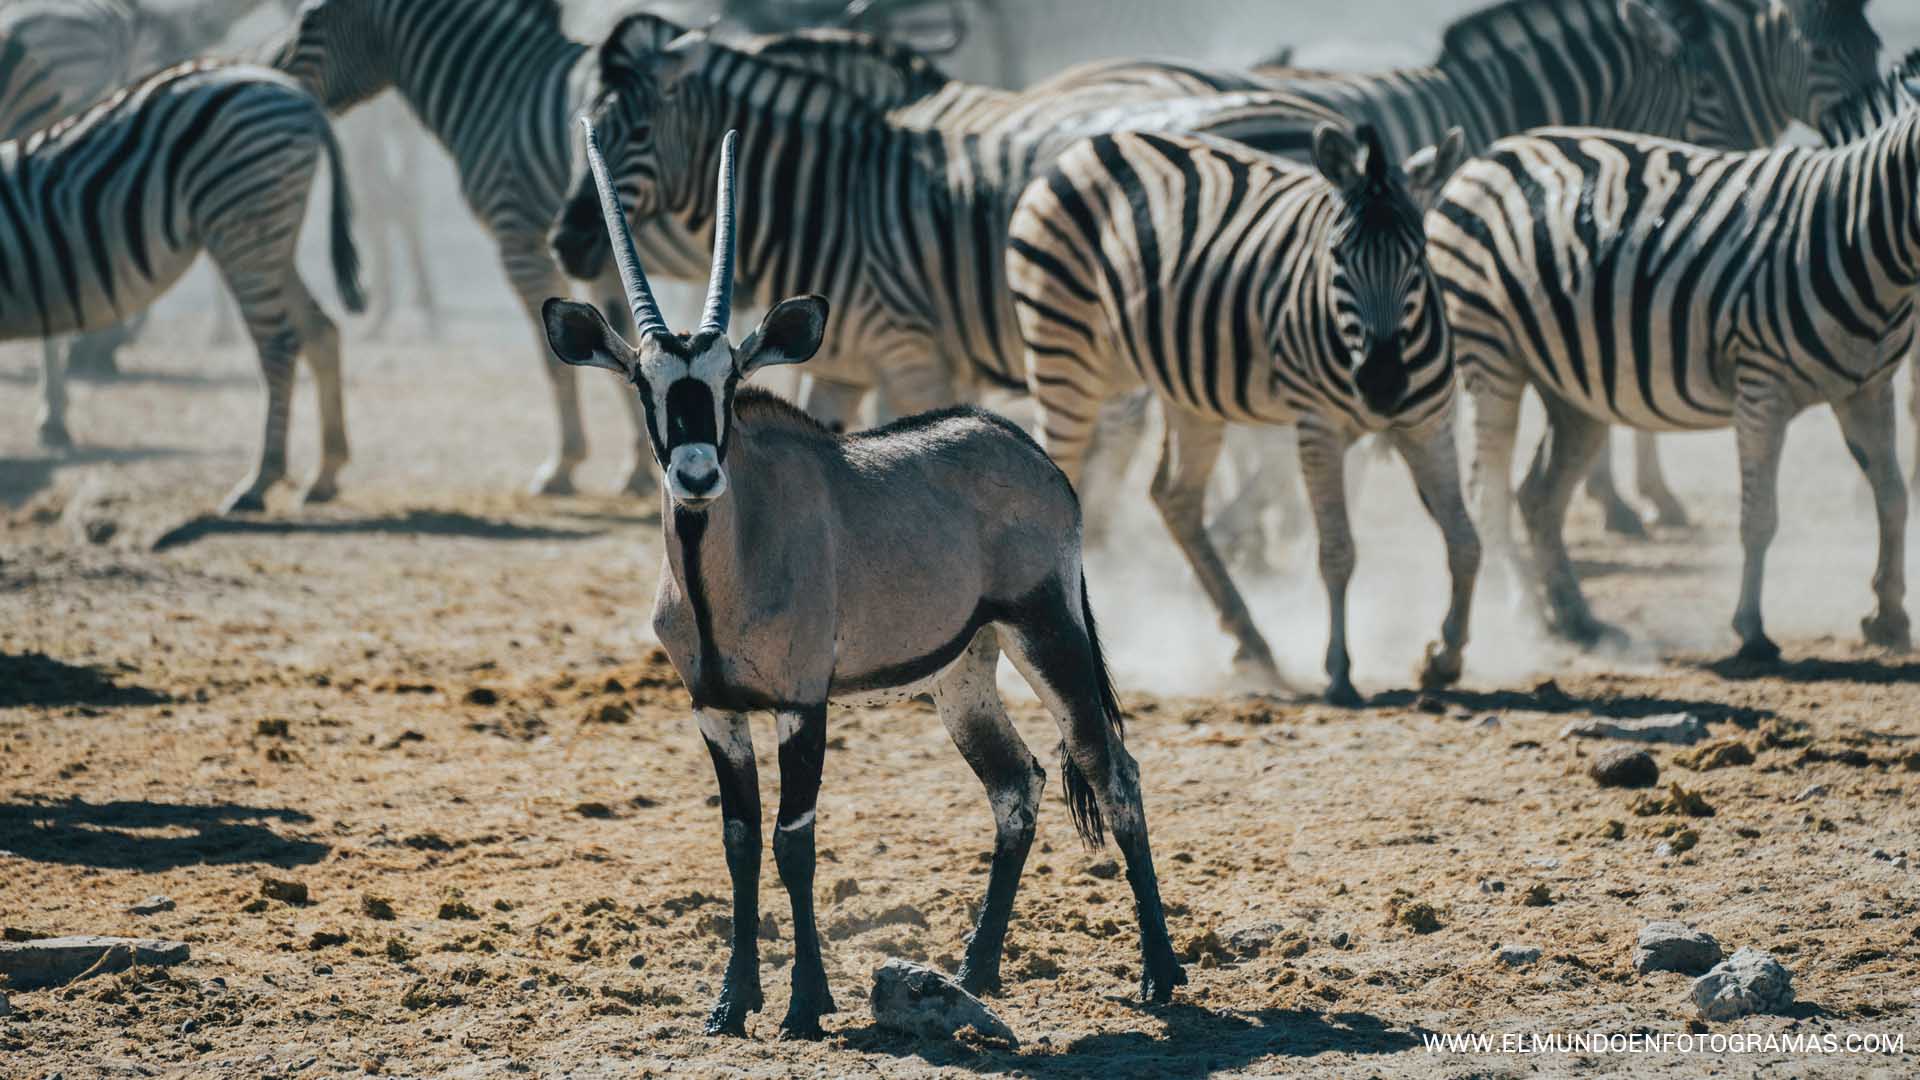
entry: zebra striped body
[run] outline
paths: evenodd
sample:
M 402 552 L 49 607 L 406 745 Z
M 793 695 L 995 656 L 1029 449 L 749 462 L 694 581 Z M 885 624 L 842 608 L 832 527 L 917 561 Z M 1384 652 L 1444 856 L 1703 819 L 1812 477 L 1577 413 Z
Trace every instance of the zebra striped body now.
M 0 338 L 42 337 L 95 329 L 142 311 L 184 274 L 203 249 L 213 259 L 239 302 L 258 348 L 268 391 L 266 437 L 258 470 L 231 495 L 228 508 L 258 509 L 266 489 L 284 474 L 286 426 L 294 360 L 306 349 L 321 391 L 324 426 L 322 471 L 309 496 L 328 497 L 347 453 L 339 400 L 337 334 L 293 269 L 308 194 L 323 155 L 339 177 L 339 151 L 323 110 L 296 83 L 271 70 L 200 62 L 162 70 L 78 115 L 25 138 L 0 144 L 0 269 Z M 350 308 L 359 305 L 346 189 L 335 183 L 332 238 L 336 277 Z M 42 440 L 65 444 L 64 373 L 54 350 L 43 378 Z
M 34 55 L 58 90 L 58 104 L 46 121 L 70 114 L 101 99 L 127 83 L 135 72 L 139 16 L 130 0 L 11 0 L 0 9 L 0 36 L 21 42 Z M 0 137 L 11 137 L 35 128 L 0 132 Z
M 1892 448 L 1891 371 L 1913 342 L 1916 286 L 1920 286 L 1920 109 L 1899 116 L 1867 139 L 1838 149 L 1719 153 L 1673 142 L 1601 131 L 1553 130 L 1504 141 L 1457 173 L 1429 220 L 1433 263 L 1442 280 L 1463 370 L 1477 406 L 1482 527 L 1504 549 L 1510 459 L 1520 393 L 1531 383 L 1547 401 L 1553 438 L 1545 469 L 1532 472 L 1519 496 L 1556 619 L 1574 637 L 1589 639 L 1609 631 L 1585 607 L 1559 534 L 1574 471 L 1588 465 L 1611 423 L 1652 431 L 1734 427 L 1740 443 L 1746 571 L 1735 625 L 1748 657 L 1778 656 L 1762 627 L 1758 602 L 1765 550 L 1776 526 L 1774 481 L 1786 422 L 1809 405 L 1831 402 L 1874 489 L 1881 517 L 1881 564 L 1875 580 L 1880 608 L 1865 626 L 1870 639 L 1891 644 L 1907 640 L 1903 571 L 1905 497 Z
M 494 237 L 509 282 L 536 328 L 544 299 L 570 291 L 547 246 L 547 233 L 563 203 L 576 152 L 570 120 L 596 93 L 593 52 L 562 33 L 560 7 L 552 0 L 318 0 L 304 8 L 286 37 L 266 50 L 273 65 L 301 80 L 333 113 L 347 110 L 392 87 L 453 158 L 469 208 Z M 534 489 L 548 494 L 572 491 L 572 471 L 587 453 L 574 372 L 541 349 L 537 352 L 548 379 L 560 430 L 559 448 L 535 477 Z M 681 246 L 659 231 L 643 229 L 638 237 L 651 267 L 668 276 L 694 278 L 706 273 L 705 247 Z M 638 403 L 631 404 L 636 439 L 627 488 L 636 492 L 653 490 L 652 467 Z M 648 23 L 656 48 L 680 34 L 681 27 L 650 17 Z M 617 295 L 617 283 L 609 277 L 596 283 L 602 295 Z
M 1458 676 L 1479 549 L 1459 491 L 1453 446 L 1454 377 L 1447 327 L 1425 256 L 1419 206 L 1407 176 L 1394 169 L 1369 129 L 1365 169 L 1340 163 L 1354 152 L 1339 126 L 1323 127 L 1317 172 L 1222 141 L 1146 134 L 1102 135 L 1077 144 L 1027 190 L 1011 223 L 1008 265 L 1045 447 L 1075 481 L 1102 403 L 1143 383 L 1163 402 L 1168 437 L 1153 496 L 1241 650 L 1237 659 L 1273 676 L 1273 660 L 1202 527 L 1202 499 L 1226 422 L 1301 425 L 1301 449 L 1321 526 L 1321 563 L 1333 610 L 1327 663 L 1334 701 L 1356 702 L 1344 640 L 1344 591 L 1354 563 L 1340 474 L 1344 447 L 1365 431 L 1388 431 L 1402 449 L 1447 541 L 1456 590 L 1441 643 L 1431 652 L 1425 682 L 1438 685 Z M 1410 164 L 1414 183 L 1438 184 L 1460 149 L 1457 132 L 1446 150 Z

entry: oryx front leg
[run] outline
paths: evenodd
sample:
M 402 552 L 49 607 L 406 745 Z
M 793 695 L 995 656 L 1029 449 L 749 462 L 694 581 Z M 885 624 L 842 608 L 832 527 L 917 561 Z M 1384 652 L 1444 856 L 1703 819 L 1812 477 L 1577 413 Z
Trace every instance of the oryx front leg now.
M 1035 833 L 1037 814 L 1046 776 L 1043 770 L 1006 715 L 997 688 L 995 671 L 1000 650 L 996 631 L 989 626 L 979 631 L 964 657 L 933 688 L 933 697 L 943 722 L 955 744 L 986 789 L 995 824 L 995 839 L 987 892 L 958 974 L 962 986 L 975 995 L 998 991 L 1004 940 L 1020 879 Z
M 1910 626 L 1904 607 L 1904 566 L 1907 493 L 1901 475 L 1896 450 L 1893 393 L 1890 378 L 1881 378 L 1849 398 L 1833 405 L 1849 450 L 1872 486 L 1878 527 L 1879 547 L 1873 583 L 1877 609 L 1861 622 L 1864 637 L 1871 644 L 1902 651 L 1911 649 Z
M 1351 439 L 1315 415 L 1303 419 L 1298 428 L 1299 454 L 1318 533 L 1319 565 L 1329 604 L 1329 635 L 1325 664 L 1330 681 L 1325 697 L 1330 704 L 1357 708 L 1363 701 L 1351 681 L 1346 634 L 1346 593 L 1357 559 L 1346 506 L 1344 458 Z
M 1732 625 L 1742 642 L 1738 654 L 1742 659 L 1771 662 L 1780 658 L 1780 648 L 1765 634 L 1761 606 L 1767 552 L 1778 526 L 1778 472 L 1786 431 L 1793 409 L 1785 390 L 1772 382 L 1742 371 L 1735 390 L 1735 430 L 1741 477 L 1741 532 L 1743 563 L 1740 597 Z
M 1425 432 L 1394 431 L 1394 441 L 1406 460 L 1423 503 L 1441 531 L 1447 553 L 1452 591 L 1439 642 L 1429 643 L 1420 677 L 1421 687 L 1430 689 L 1450 685 L 1459 679 L 1463 665 L 1463 649 L 1467 641 L 1473 593 L 1481 559 L 1481 544 L 1465 505 L 1460 483 L 1451 410 Z
M 789 897 L 793 922 L 795 957 L 789 1010 L 780 1025 L 782 1038 L 821 1038 L 820 1016 L 837 1011 L 828 987 L 816 925 L 813 896 L 815 869 L 815 817 L 826 746 L 826 707 L 824 703 L 795 711 L 782 711 L 777 715 L 781 796 L 773 847 L 776 864 Z
M 714 765 L 718 782 L 723 822 L 723 839 L 733 894 L 733 925 L 730 957 L 720 995 L 705 1026 L 708 1034 L 744 1035 L 746 1014 L 760 1010 L 763 1001 L 757 964 L 758 892 L 761 844 L 759 784 L 747 714 L 696 709 L 696 720 Z

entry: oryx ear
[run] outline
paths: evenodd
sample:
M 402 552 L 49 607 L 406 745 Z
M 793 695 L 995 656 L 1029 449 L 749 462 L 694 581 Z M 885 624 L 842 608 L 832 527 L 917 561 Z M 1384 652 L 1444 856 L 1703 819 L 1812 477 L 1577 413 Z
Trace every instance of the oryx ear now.
M 1655 55 L 1670 60 L 1680 56 L 1685 44 L 1680 28 L 1668 15 L 1647 0 L 1618 0 L 1618 13 L 1630 33 Z
M 612 329 L 599 310 L 590 304 L 562 298 L 550 298 L 543 305 L 542 317 L 549 345 L 555 356 L 569 365 L 597 367 L 612 371 L 631 380 L 637 369 L 637 357 L 634 349 Z
M 822 342 L 828 313 L 828 302 L 817 294 L 783 300 L 768 312 L 757 329 L 747 337 L 737 352 L 736 366 L 743 377 L 763 367 L 804 362 L 816 353 Z
M 1312 152 L 1314 163 L 1323 176 L 1338 190 L 1345 191 L 1359 181 L 1364 164 L 1360 147 L 1351 134 L 1342 126 L 1331 123 L 1323 123 L 1316 128 L 1313 138 Z
M 1438 145 L 1425 147 L 1408 158 L 1403 166 L 1413 197 L 1424 206 L 1430 206 L 1465 156 L 1463 130 L 1457 126 L 1452 128 Z

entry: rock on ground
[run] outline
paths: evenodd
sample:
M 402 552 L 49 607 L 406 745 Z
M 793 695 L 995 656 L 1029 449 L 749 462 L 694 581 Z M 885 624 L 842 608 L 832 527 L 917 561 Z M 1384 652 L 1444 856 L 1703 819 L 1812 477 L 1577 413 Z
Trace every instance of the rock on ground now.
M 1524 967 L 1538 961 L 1543 951 L 1537 947 L 1507 944 L 1500 947 L 1496 954 L 1496 961 L 1504 966 L 1513 968 Z
M 1562 737 L 1602 738 L 1644 742 L 1690 745 L 1706 737 L 1707 731 L 1704 723 L 1691 713 L 1677 713 L 1650 717 L 1623 720 L 1598 718 L 1570 723 L 1561 732 Z
M 1731 1020 L 1757 1013 L 1776 1013 L 1784 1011 L 1794 1000 L 1791 972 L 1767 953 L 1751 947 L 1744 947 L 1695 981 L 1691 991 L 1691 998 L 1704 1019 L 1711 1021 Z
M 876 1024 L 885 1029 L 922 1038 L 950 1038 L 963 1029 L 971 1028 L 988 1037 L 1004 1040 L 1010 1045 L 1017 1045 L 1017 1039 L 1010 1027 L 986 1005 L 942 973 L 930 967 L 892 958 L 875 970 L 870 1002 Z
M 60 985 L 82 977 L 119 971 L 138 963 L 144 965 L 168 965 L 183 962 L 189 958 L 189 947 L 185 942 L 96 936 L 71 936 L 0 944 L 0 974 L 12 989 L 36 989 Z
M 1588 773 L 1601 787 L 1645 788 L 1653 786 L 1659 780 L 1659 769 L 1651 755 L 1642 749 L 1624 746 L 1611 748 L 1598 755 L 1589 766 Z
M 1721 946 L 1712 935 L 1678 922 L 1662 921 L 1648 924 L 1639 933 L 1632 959 L 1635 970 L 1643 974 L 1659 971 L 1676 971 L 1691 975 L 1700 975 L 1721 961 L 1723 954 Z
M 129 913 L 139 916 L 146 916 L 174 910 L 176 906 L 174 901 L 167 896 L 155 894 L 129 907 Z

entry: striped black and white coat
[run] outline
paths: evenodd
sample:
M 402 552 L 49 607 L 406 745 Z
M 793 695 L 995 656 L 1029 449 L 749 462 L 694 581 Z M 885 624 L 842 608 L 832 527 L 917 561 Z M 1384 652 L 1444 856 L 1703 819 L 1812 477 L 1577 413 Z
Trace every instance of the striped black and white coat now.
M 1402 452 L 1446 542 L 1454 590 L 1439 642 L 1430 649 L 1422 683 L 1442 685 L 1459 676 L 1479 548 L 1460 490 L 1454 444 L 1454 369 L 1440 297 L 1424 256 L 1423 203 L 1459 158 L 1460 134 L 1410 160 L 1404 173 L 1367 126 L 1357 146 L 1338 124 L 1321 127 L 1311 169 L 1221 140 L 1137 133 L 1094 137 L 1079 143 L 1025 191 L 1011 224 L 1008 266 L 1044 446 L 1076 483 L 1102 403 L 1144 385 L 1162 402 L 1166 433 L 1152 497 L 1238 647 L 1235 661 L 1270 684 L 1280 682 L 1273 658 L 1203 527 L 1203 497 L 1228 422 L 1299 426 L 1300 452 L 1319 528 L 1321 572 L 1329 595 L 1328 697 L 1339 704 L 1357 703 L 1345 638 L 1345 591 L 1355 563 L 1342 472 L 1345 448 L 1360 434 L 1385 431 Z
M 238 302 L 258 351 L 267 397 L 262 449 L 254 471 L 228 496 L 224 509 L 260 509 L 267 490 L 283 476 L 294 361 L 304 354 L 316 376 L 323 430 L 320 470 L 305 494 L 310 501 L 330 498 L 347 455 L 336 331 L 294 269 L 295 254 L 310 191 L 323 157 L 339 177 L 339 151 L 323 109 L 297 83 L 270 69 L 194 62 L 154 73 L 78 115 L 0 146 L 0 339 L 43 338 L 98 328 L 142 311 L 181 277 L 203 250 L 209 255 Z M 331 240 L 336 282 L 351 309 L 359 304 L 347 188 L 334 184 Z M 50 346 L 43 372 L 42 442 L 69 445 L 62 353 Z
M 1568 498 L 1612 425 L 1659 431 L 1734 428 L 1739 448 L 1744 569 L 1734 622 L 1743 657 L 1770 661 L 1779 651 L 1764 631 L 1760 603 L 1765 554 L 1777 527 L 1777 473 L 1787 422 L 1807 406 L 1830 403 L 1875 495 L 1880 531 L 1875 610 L 1862 624 L 1868 641 L 1904 649 L 1910 637 L 1904 605 L 1905 494 L 1895 451 L 1891 372 L 1914 341 L 1916 286 L 1920 286 L 1920 109 L 1905 111 L 1864 140 L 1837 149 L 1727 153 L 1616 132 L 1554 129 L 1500 142 L 1456 173 L 1428 221 L 1432 262 L 1443 286 L 1463 373 L 1475 403 L 1478 522 L 1491 550 L 1506 555 L 1512 453 L 1520 395 L 1531 384 L 1547 402 L 1551 440 L 1518 492 L 1538 574 L 1557 627 L 1580 641 L 1610 635 L 1582 597 L 1560 533 Z

